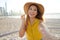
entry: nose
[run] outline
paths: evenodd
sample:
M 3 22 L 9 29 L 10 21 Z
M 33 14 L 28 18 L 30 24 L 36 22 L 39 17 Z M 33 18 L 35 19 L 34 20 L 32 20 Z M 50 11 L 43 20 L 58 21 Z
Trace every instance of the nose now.
M 34 10 L 31 10 L 32 13 L 34 13 Z

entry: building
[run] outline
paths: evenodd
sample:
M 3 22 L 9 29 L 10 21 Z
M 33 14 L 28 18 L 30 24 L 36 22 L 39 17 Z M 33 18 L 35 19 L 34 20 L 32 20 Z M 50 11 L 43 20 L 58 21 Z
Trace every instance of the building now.
M 4 13 L 6 13 L 4 7 L 0 7 L 0 16 L 4 16 Z

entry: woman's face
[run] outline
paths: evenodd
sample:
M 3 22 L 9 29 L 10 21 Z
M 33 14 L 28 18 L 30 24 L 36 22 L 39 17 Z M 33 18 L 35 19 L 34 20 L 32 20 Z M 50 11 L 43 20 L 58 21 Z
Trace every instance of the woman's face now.
M 37 7 L 33 5 L 29 7 L 31 8 L 28 9 L 28 14 L 30 18 L 35 18 L 37 14 Z

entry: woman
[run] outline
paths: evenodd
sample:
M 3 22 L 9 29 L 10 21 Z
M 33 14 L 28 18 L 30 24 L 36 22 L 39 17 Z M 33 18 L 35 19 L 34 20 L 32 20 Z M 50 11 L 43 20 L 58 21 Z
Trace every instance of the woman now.
M 30 2 L 26 3 L 24 6 L 24 10 L 27 16 L 26 21 L 25 20 L 25 16 L 22 16 L 22 25 L 19 32 L 20 37 L 23 37 L 26 31 L 26 34 L 27 40 L 42 40 L 43 36 L 43 35 L 40 29 L 43 28 L 44 28 L 42 24 L 43 20 L 44 8 L 41 4 Z M 43 31 L 43 30 L 42 29 L 42 31 Z

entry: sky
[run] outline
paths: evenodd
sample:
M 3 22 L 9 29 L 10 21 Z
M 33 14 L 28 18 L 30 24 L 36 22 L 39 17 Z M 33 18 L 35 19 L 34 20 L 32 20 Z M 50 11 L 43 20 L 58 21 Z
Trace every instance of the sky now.
M 44 13 L 46 14 L 49 13 L 60 13 L 60 7 L 59 3 L 60 5 L 60 0 L 0 0 L 0 7 L 3 6 L 1 7 L 5 7 L 5 3 L 4 5 L 5 1 L 7 4 L 7 11 L 9 12 L 10 10 L 14 10 L 14 11 L 18 12 L 21 11 L 24 15 L 24 12 L 23 7 L 26 2 L 35 2 L 39 3 L 43 5 L 45 9 Z

